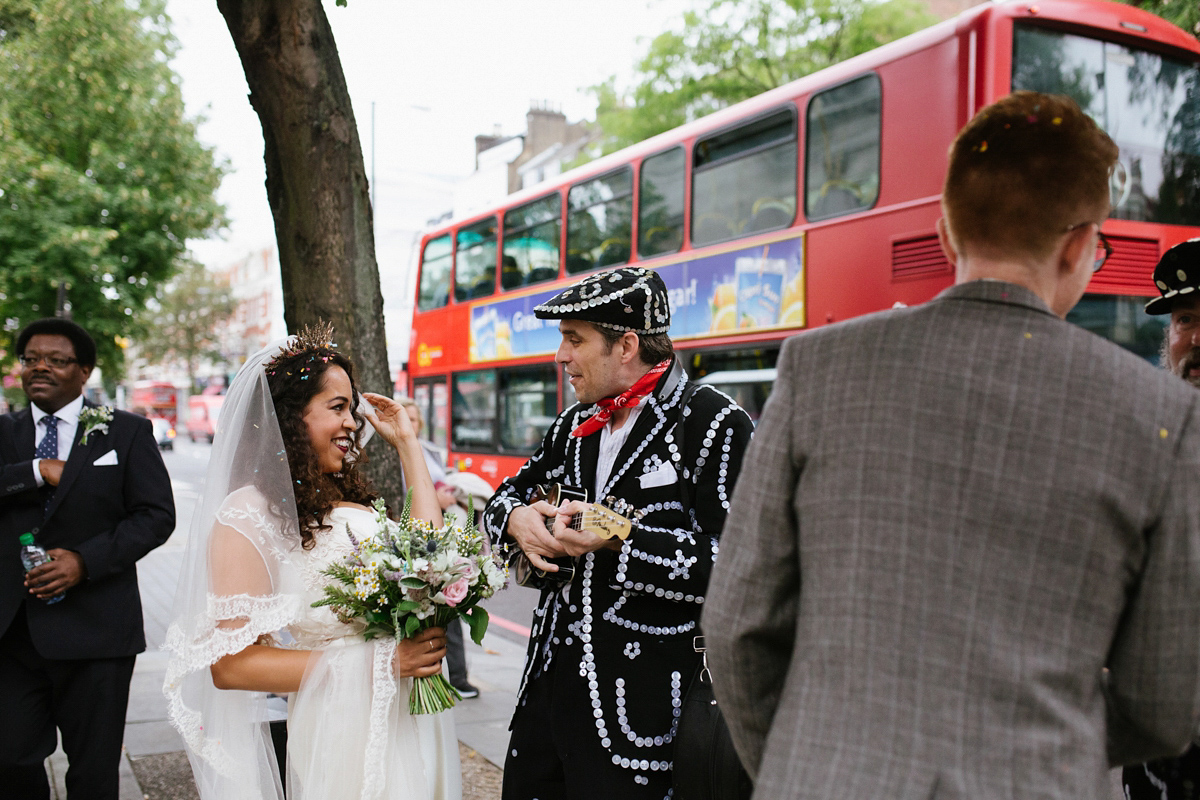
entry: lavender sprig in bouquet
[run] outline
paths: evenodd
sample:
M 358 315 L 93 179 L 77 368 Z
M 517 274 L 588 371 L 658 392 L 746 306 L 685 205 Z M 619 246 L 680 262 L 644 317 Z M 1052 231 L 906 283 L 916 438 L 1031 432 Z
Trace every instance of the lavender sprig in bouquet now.
M 460 617 L 468 622 L 473 642 L 480 644 L 489 622 L 488 612 L 477 604 L 505 586 L 507 575 L 500 561 L 485 551 L 483 535 L 474 526 L 473 506 L 469 511 L 465 527 L 446 525 L 439 527 L 425 521 L 411 518 L 411 492 L 398 521 L 389 520 L 382 498 L 374 503 L 378 527 L 373 537 L 358 542 L 346 527 L 355 549 L 345 560 L 334 562 L 322 572 L 334 580 L 325 587 L 325 597 L 312 606 L 329 606 L 344 622 L 356 618 L 367 623 L 362 635 L 368 640 L 385 635 L 400 640 L 413 637 L 431 627 L 445 627 Z M 437 713 L 451 708 L 462 695 L 440 674 L 414 678 L 409 698 L 409 711 L 413 714 Z

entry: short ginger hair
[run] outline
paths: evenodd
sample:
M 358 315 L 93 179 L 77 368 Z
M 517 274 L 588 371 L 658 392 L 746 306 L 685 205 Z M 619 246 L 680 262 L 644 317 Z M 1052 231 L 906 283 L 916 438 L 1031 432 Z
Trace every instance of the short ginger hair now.
M 1119 152 L 1111 138 L 1069 97 L 1019 90 L 981 110 L 958 134 L 950 148 L 942 202 L 954 247 L 992 255 L 1016 254 L 1041 258 L 1052 252 L 1059 237 L 1071 227 L 1088 222 L 1100 222 L 1109 214 L 1109 176 Z

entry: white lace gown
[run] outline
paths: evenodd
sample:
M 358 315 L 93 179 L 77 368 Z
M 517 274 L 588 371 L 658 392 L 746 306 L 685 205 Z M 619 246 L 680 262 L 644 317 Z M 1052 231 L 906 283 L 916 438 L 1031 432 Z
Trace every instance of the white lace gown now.
M 390 800 L 458 800 L 461 796 L 461 770 L 452 712 L 430 715 L 409 715 L 408 702 L 411 678 L 392 679 L 389 665 L 395 646 L 391 640 L 364 642 L 360 626 L 343 623 L 326 607 L 313 608 L 310 603 L 321 598 L 329 578 L 320 571 L 352 551 L 350 532 L 360 541 L 372 535 L 376 524 L 373 512 L 344 506 L 333 510 L 326 519 L 332 530 L 318 532 L 313 548 L 293 553 L 303 584 L 299 616 L 288 628 L 298 647 L 321 651 L 321 657 L 312 661 L 299 692 L 289 698 L 288 739 L 289 797 L 297 800 L 383 798 Z

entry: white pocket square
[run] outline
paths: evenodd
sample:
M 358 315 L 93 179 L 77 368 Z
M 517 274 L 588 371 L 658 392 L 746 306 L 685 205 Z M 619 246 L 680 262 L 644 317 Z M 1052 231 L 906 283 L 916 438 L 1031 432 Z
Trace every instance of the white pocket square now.
M 118 458 L 115 450 L 111 450 L 96 459 L 93 463 L 93 466 L 110 466 L 118 464 Z
M 645 489 L 673 484 L 678 480 L 677 474 L 671 463 L 665 463 L 652 472 L 644 474 L 639 477 L 641 489 Z

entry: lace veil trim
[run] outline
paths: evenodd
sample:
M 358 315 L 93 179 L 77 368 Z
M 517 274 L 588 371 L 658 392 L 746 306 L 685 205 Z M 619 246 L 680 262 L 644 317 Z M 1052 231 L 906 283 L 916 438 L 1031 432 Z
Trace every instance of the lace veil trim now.
M 271 637 L 303 617 L 304 607 L 294 565 L 280 519 L 270 511 L 265 497 L 254 487 L 244 487 L 230 494 L 213 517 L 215 523 L 240 533 L 262 557 L 262 570 L 250 570 L 259 573 L 256 590 L 269 590 L 273 593 L 218 595 L 206 590 L 201 612 L 178 617 L 169 626 L 164 647 L 169 659 L 163 690 L 167 700 L 170 721 L 192 752 L 235 786 L 260 786 L 259 765 L 240 751 L 254 738 L 253 728 L 265 722 L 252 712 L 256 699 L 265 702 L 264 693 L 222 691 L 213 686 L 209 668 L 222 657 L 237 653 L 265 637 Z M 211 540 L 203 555 L 208 563 L 202 578 L 211 587 L 214 554 Z M 258 797 L 249 788 L 246 797 Z M 229 626 L 231 620 L 242 624 Z

